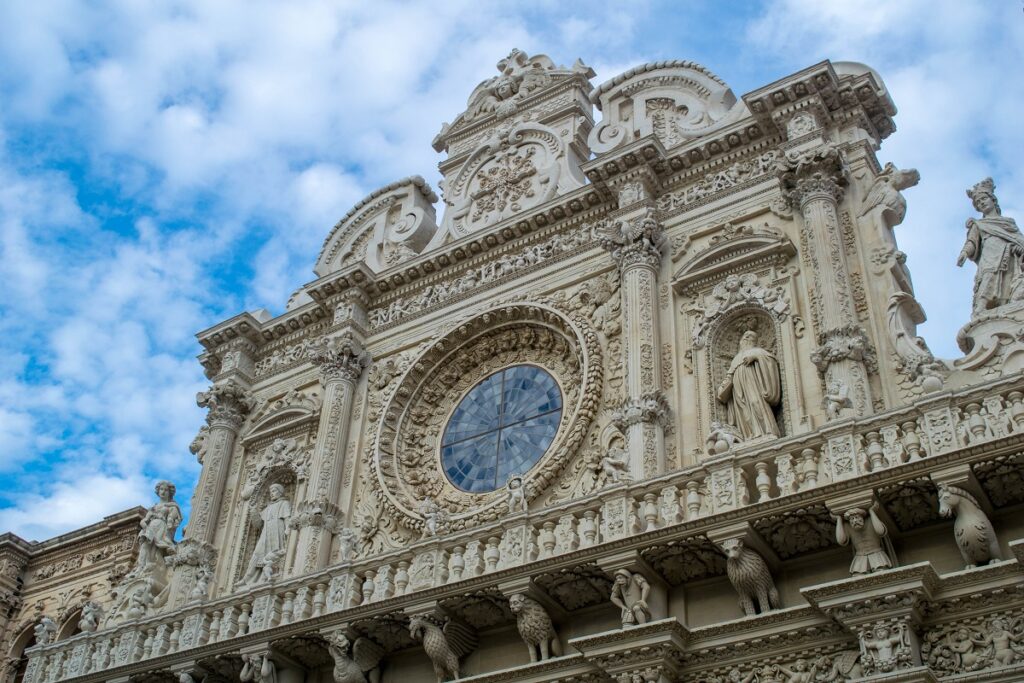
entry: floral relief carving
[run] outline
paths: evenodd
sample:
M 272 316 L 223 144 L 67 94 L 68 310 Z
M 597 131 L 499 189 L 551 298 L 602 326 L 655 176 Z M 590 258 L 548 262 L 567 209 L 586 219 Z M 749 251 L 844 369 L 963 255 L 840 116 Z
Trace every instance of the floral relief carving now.
M 736 186 L 744 182 L 770 175 L 776 167 L 777 154 L 773 151 L 769 151 L 747 160 L 737 162 L 723 169 L 708 173 L 699 181 L 683 189 L 662 194 L 658 200 L 658 208 L 665 212 L 678 210 L 720 192 Z

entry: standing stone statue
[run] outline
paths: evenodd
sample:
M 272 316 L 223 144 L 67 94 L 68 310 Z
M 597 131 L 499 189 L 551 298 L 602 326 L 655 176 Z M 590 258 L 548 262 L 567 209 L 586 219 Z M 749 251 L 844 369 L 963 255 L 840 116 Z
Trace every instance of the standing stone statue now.
M 883 569 L 891 568 L 893 564 L 892 556 L 886 546 L 889 545 L 886 528 L 875 512 L 876 503 L 866 511 L 860 508 L 854 508 L 847 511 L 842 515 L 833 515 L 836 521 L 836 539 L 839 545 L 846 545 L 852 541 L 854 552 L 854 557 L 850 567 L 850 573 L 855 575 L 869 573 Z
M 650 592 L 650 585 L 644 576 L 637 572 L 631 572 L 626 569 L 619 569 L 615 574 L 610 599 L 613 604 L 620 608 L 623 628 L 645 624 L 651 619 L 651 613 L 647 602 Z
M 968 258 L 977 264 L 974 287 L 973 315 L 977 316 L 985 311 L 1011 302 L 1024 300 L 1024 237 L 1013 219 L 1002 216 L 994 190 L 994 184 L 991 178 L 986 178 L 966 192 L 975 209 L 982 213 L 982 218 L 968 218 L 966 241 L 957 261 L 957 265 L 962 266 Z
M 175 545 L 174 538 L 178 527 L 182 520 L 182 514 L 179 505 L 173 500 L 176 489 L 173 483 L 166 481 L 159 481 L 154 488 L 160 501 L 149 509 L 140 524 L 139 541 L 139 552 L 135 568 L 131 571 L 131 577 L 152 573 L 154 569 L 162 570 L 165 557 L 173 551 Z
M 273 577 L 273 563 L 283 556 L 286 550 L 287 532 L 287 523 L 291 516 L 291 503 L 284 497 L 285 491 L 283 484 L 275 483 L 269 487 L 270 501 L 260 514 L 263 524 L 251 556 L 243 581 L 247 585 L 254 585 Z
M 770 352 L 758 346 L 757 332 L 748 329 L 741 337 L 738 351 L 729 366 L 726 377 L 718 387 L 717 399 L 728 407 L 727 421 L 736 427 L 745 440 L 766 436 L 780 436 L 773 410 L 781 401 L 781 381 L 777 360 Z

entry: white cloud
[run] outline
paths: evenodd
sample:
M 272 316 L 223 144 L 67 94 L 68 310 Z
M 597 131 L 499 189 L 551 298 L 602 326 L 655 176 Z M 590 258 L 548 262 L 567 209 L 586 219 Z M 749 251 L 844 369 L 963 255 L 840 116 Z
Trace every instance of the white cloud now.
M 203 419 L 193 394 L 204 386 L 191 333 L 246 308 L 281 309 L 292 290 L 308 280 L 323 236 L 354 202 L 381 184 L 419 173 L 436 185 L 438 156 L 429 146 L 441 123 L 460 113 L 474 84 L 494 74 L 494 64 L 514 46 L 568 65 L 578 56 L 598 69 L 598 83 L 637 63 L 669 57 L 698 59 L 727 79 L 756 70 L 759 85 L 823 58 L 862 60 L 882 72 L 900 109 L 897 132 L 883 147 L 879 157 L 922 170 L 922 184 L 906 192 L 911 208 L 898 233 L 932 322 L 924 327 L 933 349 L 952 356 L 954 330 L 967 315 L 971 270 L 952 267 L 969 207 L 962 190 L 989 172 L 996 176 L 1007 214 L 1024 216 L 1024 180 L 1013 155 L 1024 143 L 1017 121 L 1024 80 L 1003 75 L 1000 65 L 1023 62 L 1024 28 L 1013 3 L 996 11 L 987 3 L 913 1 L 870 6 L 790 0 L 771 4 L 747 34 L 723 35 L 719 63 L 688 53 L 686 11 L 661 19 L 647 3 L 592 3 L 584 14 L 557 2 L 362 2 L 319 0 L 85 4 L 57 0 L 45 3 L 0 3 L 0 98 L 0 274 L 10 295 L 0 305 L 0 435 L 6 463 L 26 467 L 17 484 L 23 491 L 0 511 L 0 527 L 37 539 L 89 523 L 119 508 L 151 501 L 154 477 L 177 479 L 183 504 L 198 467 L 185 448 Z M 654 54 L 644 31 L 658 31 L 675 54 Z M 763 62 L 785 63 L 786 69 L 765 76 Z

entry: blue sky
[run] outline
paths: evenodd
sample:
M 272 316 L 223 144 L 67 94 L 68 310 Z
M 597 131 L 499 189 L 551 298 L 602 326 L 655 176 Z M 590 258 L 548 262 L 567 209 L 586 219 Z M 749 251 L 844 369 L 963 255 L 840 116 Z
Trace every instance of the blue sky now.
M 263 307 L 279 313 L 293 290 L 312 279 L 311 267 L 329 227 L 368 191 L 401 177 L 419 173 L 436 185 L 438 156 L 429 145 L 442 122 L 460 113 L 471 90 L 513 46 L 569 65 L 579 56 L 598 72 L 595 84 L 643 62 L 672 58 L 700 61 L 730 84 L 737 96 L 826 58 L 866 62 L 882 74 L 899 108 L 897 131 L 879 151 L 880 160 L 920 169 L 922 184 L 906 192 L 910 211 L 897 233 L 930 321 L 921 328 L 936 354 L 955 357 L 955 331 L 968 318 L 972 269 L 954 267 L 970 207 L 963 190 L 988 174 L 995 178 L 1004 213 L 1024 220 L 1023 130 L 1019 123 L 1024 106 L 1024 5 L 1019 1 L 916 0 L 866 4 L 787 0 L 759 3 L 683 2 L 354 2 L 298 1 L 68 2 L 0 2 L 0 375 L 0 529 L 41 540 L 151 499 L 154 481 L 171 478 L 186 505 L 199 468 L 186 448 L 204 419 L 193 398 L 205 386 L 193 333 L 240 311 Z

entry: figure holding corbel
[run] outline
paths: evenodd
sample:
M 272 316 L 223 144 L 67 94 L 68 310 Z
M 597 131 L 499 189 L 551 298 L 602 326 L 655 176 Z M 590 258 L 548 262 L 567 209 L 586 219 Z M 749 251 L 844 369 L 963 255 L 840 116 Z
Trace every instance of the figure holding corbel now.
M 876 501 L 867 511 L 862 508 L 851 508 L 841 515 L 831 515 L 836 521 L 836 539 L 839 545 L 846 545 L 852 542 L 855 556 L 850 566 L 850 573 L 855 575 L 864 574 L 893 567 L 894 563 L 887 529 L 876 513 L 878 505 Z
M 646 624 L 651 618 L 651 612 L 648 603 L 651 588 L 649 583 L 643 575 L 638 572 L 633 572 L 623 568 L 615 572 L 610 600 L 615 605 L 620 608 L 623 628 Z

